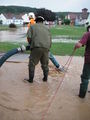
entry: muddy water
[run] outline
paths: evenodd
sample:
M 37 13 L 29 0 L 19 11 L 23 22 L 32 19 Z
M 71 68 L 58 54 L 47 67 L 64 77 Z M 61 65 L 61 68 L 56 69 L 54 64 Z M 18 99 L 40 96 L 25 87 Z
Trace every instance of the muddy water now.
M 6 42 L 4 41 L 15 42 L 26 42 L 26 39 L 27 27 L 20 27 L 16 29 L 13 29 L 5 31 L 0 31 L 0 42 Z M 62 42 L 69 43 L 67 42 L 71 43 L 75 43 L 79 40 L 73 40 L 69 38 L 67 37 L 69 36 L 54 36 L 56 37 L 52 38 L 52 42 Z
M 20 27 L 16 29 L 12 29 L 12 27 L 10 30 L 4 31 L 0 31 L 0 42 L 6 42 L 4 41 L 15 42 L 26 42 L 26 37 L 27 27 Z
M 17 63 L 10 62 L 6 62 L 0 69 L 0 119 L 3 120 L 61 120 L 86 120 L 90 120 L 90 96 L 87 92 L 87 97 L 83 100 L 79 99 L 77 95 L 78 93 L 80 81 L 80 76 L 83 62 L 83 58 L 77 58 L 79 57 L 74 58 L 71 64 L 63 82 L 62 81 L 64 74 L 57 71 L 51 62 L 50 61 L 49 67 L 50 71 L 49 72 L 48 82 L 43 82 L 42 79 L 43 76 L 41 68 L 39 63 L 36 67 L 34 80 L 33 84 L 31 84 L 24 80 L 24 78 L 28 78 L 28 58 L 24 57 L 26 58 L 20 63 L 20 61 Z M 68 57 L 67 56 L 65 57 L 56 57 L 58 61 L 62 64 L 63 64 L 67 61 Z M 53 96 L 55 96 L 53 102 L 52 101 Z M 57 89 L 60 84 L 60 86 L 58 90 Z M 50 105 L 51 101 L 52 103 L 50 107 Z M 44 114 L 46 116 L 43 118 Z

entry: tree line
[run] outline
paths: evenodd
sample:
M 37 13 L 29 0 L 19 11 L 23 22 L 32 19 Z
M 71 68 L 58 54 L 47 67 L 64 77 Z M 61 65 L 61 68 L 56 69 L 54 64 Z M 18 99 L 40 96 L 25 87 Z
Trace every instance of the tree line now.
M 65 16 L 69 13 L 67 12 L 53 12 L 50 10 L 43 8 L 40 9 L 28 7 L 18 6 L 0 6 L 0 14 L 3 13 L 3 14 L 6 13 L 20 14 L 29 13 L 30 12 L 34 12 L 36 16 L 41 16 L 45 18 L 45 20 L 50 21 L 55 21 L 56 20 L 57 21 L 59 17 L 63 22 L 65 18 Z
M 66 13 L 62 12 L 64 13 L 58 12 L 53 12 L 50 10 L 43 8 L 40 9 L 28 7 L 16 6 L 0 6 L 0 14 L 3 13 L 8 13 L 19 14 L 23 13 L 24 14 L 25 13 L 34 12 L 36 16 L 39 15 L 43 16 L 46 20 L 51 20 L 52 21 L 57 19 L 57 16 L 61 18 L 62 19 L 65 17 Z
M 53 20 L 51 21 L 55 20 L 55 15 L 56 17 L 55 13 L 49 10 L 42 8 L 40 9 L 28 7 L 16 6 L 0 6 L 0 14 L 3 13 L 3 14 L 6 13 L 21 14 L 22 12 L 22 14 L 32 12 L 34 12 L 36 16 L 41 15 L 42 16 L 47 20 Z

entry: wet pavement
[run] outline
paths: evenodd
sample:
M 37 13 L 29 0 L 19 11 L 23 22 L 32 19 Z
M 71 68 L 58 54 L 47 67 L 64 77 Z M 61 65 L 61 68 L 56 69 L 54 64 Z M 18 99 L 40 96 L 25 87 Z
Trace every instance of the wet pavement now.
M 55 68 L 51 62 L 51 60 L 49 64 L 49 74 L 48 81 L 43 83 L 42 79 L 43 75 L 42 70 L 39 63 L 36 67 L 35 72 L 34 82 L 31 84 L 24 80 L 24 78 L 28 78 L 28 59 L 29 55 L 25 54 L 19 54 L 15 55 L 7 60 L 10 62 L 5 62 L 1 68 L 0 69 L 0 120 L 90 120 L 90 93 L 87 93 L 87 94 L 85 99 L 81 99 L 77 96 L 78 94 L 80 82 L 80 76 L 82 68 L 83 62 L 83 58 L 81 57 L 74 57 L 70 65 L 68 70 L 65 74 L 58 71 Z M 70 56 L 55 56 L 59 63 L 63 65 L 65 64 L 69 57 Z M 89 84 L 89 88 L 90 90 L 90 86 Z

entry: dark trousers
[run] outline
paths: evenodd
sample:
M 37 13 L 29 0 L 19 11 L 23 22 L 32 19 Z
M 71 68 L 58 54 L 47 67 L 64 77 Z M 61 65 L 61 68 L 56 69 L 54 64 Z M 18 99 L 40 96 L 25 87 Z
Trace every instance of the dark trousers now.
M 29 79 L 32 80 L 33 80 L 34 76 L 35 67 L 39 62 L 40 61 L 44 76 L 46 76 L 44 75 L 48 76 L 48 72 L 49 70 L 48 66 L 49 58 L 49 54 L 48 56 L 49 52 L 48 49 L 42 48 L 33 48 L 31 51 L 29 62 Z M 39 70 L 38 73 L 39 75 Z
M 88 63 L 89 64 L 85 63 L 83 67 L 83 69 L 81 77 L 81 81 L 79 95 L 80 97 L 84 98 L 86 94 L 88 87 L 90 76 L 90 64 Z

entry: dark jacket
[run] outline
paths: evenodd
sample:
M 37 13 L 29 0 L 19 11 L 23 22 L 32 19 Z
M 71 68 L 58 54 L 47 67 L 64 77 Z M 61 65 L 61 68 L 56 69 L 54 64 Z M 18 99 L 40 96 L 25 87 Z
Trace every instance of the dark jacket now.
M 51 36 L 49 30 L 46 26 L 41 23 L 37 23 L 33 25 L 29 28 L 29 29 L 27 33 L 27 38 L 30 38 L 31 41 L 30 44 L 31 49 L 34 48 L 38 47 L 45 48 L 49 50 L 51 46 Z

